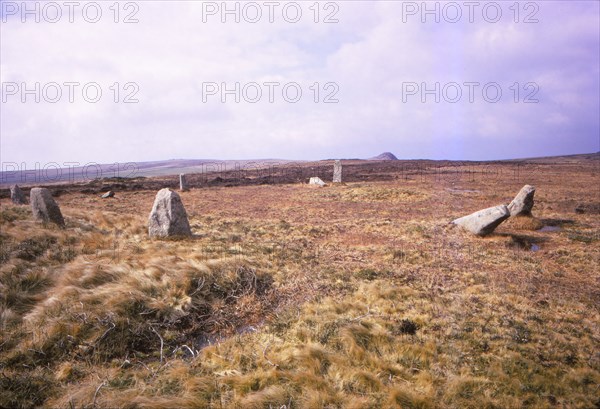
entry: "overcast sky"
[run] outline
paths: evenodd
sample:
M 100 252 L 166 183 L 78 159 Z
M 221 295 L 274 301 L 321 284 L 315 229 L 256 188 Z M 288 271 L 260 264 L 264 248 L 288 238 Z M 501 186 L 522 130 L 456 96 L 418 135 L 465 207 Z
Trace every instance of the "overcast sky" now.
M 289 2 L 227 2 L 228 15 L 220 2 L 169 1 L 103 2 L 93 3 L 29 2 L 29 14 L 19 2 L 1 1 L 0 72 L 2 87 L 0 161 L 24 163 L 106 163 L 184 158 L 245 159 L 269 158 L 306 159 L 370 157 L 389 150 L 401 158 L 498 159 L 594 152 L 600 150 L 599 102 L 600 86 L 599 1 L 477 2 L 429 2 L 425 11 L 422 2 L 381 1 Z

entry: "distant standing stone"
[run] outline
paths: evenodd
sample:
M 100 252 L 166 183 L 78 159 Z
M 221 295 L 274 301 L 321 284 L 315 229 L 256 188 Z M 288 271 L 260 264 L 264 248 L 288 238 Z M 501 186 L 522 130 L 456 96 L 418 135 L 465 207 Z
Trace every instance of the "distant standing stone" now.
M 14 204 L 22 205 L 26 204 L 26 200 L 25 196 L 19 186 L 15 184 L 10 187 L 10 189 L 11 199 Z
M 334 183 L 341 183 L 342 181 L 342 165 L 340 160 L 336 160 L 334 163 L 333 182 Z
M 534 205 L 534 201 L 535 187 L 530 185 L 525 185 L 519 192 L 513 200 L 508 206 L 509 211 L 511 216 L 531 216 L 531 211 Z
M 64 219 L 58 205 L 54 200 L 50 192 L 47 188 L 32 188 L 30 192 L 30 202 L 33 215 L 36 220 L 44 222 L 52 222 L 62 227 L 66 226 L 65 225 Z
M 186 191 L 188 190 L 188 186 L 186 180 L 186 176 L 185 174 L 181 174 L 179 175 L 180 185 L 180 190 L 182 191 Z
M 148 230 L 150 237 L 190 236 L 192 235 L 186 211 L 178 193 L 167 188 L 163 188 L 157 193 L 149 219 Z
M 311 177 L 309 181 L 309 185 L 315 185 L 321 187 L 326 186 L 326 183 L 322 181 L 319 177 Z
M 506 205 L 497 206 L 485 209 L 460 218 L 453 221 L 452 223 L 458 225 L 475 234 L 480 236 L 484 236 L 492 233 L 494 229 L 510 216 L 509 210 Z
M 115 193 L 113 191 L 109 191 L 105 193 L 100 197 L 103 198 L 111 198 L 115 196 Z

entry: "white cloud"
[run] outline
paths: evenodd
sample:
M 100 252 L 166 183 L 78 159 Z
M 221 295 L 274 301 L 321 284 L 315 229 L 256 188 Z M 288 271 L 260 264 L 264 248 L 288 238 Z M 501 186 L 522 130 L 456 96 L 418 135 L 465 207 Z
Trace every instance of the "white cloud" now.
M 87 161 L 106 162 L 176 158 L 251 158 L 266 157 L 305 158 L 370 156 L 389 149 L 403 157 L 456 157 L 465 159 L 544 155 L 548 150 L 569 152 L 598 150 L 598 4 L 593 2 L 540 2 L 539 24 L 514 23 L 506 2 L 502 21 L 492 25 L 478 17 L 475 23 L 421 23 L 418 15 L 402 22 L 402 2 L 337 2 L 339 24 L 314 23 L 310 3 L 302 3 L 303 17 L 298 24 L 287 23 L 276 13 L 276 23 L 221 23 L 215 15 L 204 24 L 201 2 L 139 2 L 138 24 L 115 24 L 108 17 L 93 25 L 77 18 L 76 23 L 22 23 L 13 16 L 1 25 L 1 82 L 96 82 L 102 86 L 103 99 L 94 105 L 79 98 L 76 103 L 20 103 L 14 96 L 1 106 L 2 161 L 48 162 Z M 217 95 L 202 103 L 202 82 L 261 83 L 275 80 L 284 83 L 294 81 L 302 85 L 303 97 L 296 105 L 285 101 L 278 90 L 275 103 L 267 103 L 265 93 L 260 103 L 220 103 Z M 463 99 L 457 103 L 421 103 L 418 95 L 402 101 L 403 82 L 447 83 L 453 81 L 498 82 L 503 89 L 502 99 L 494 105 L 483 100 L 479 86 L 474 103 L 469 103 L 463 86 Z M 110 86 L 117 81 L 121 86 L 130 81 L 139 84 L 138 104 L 113 103 Z M 317 82 L 322 86 L 329 81 L 339 84 L 338 104 L 314 103 L 310 85 Z M 521 87 L 530 80 L 539 84 L 539 104 L 514 103 L 512 85 L 517 81 Z M 558 125 L 562 128 L 550 147 L 547 134 Z M 526 90 L 521 89 L 519 99 L 525 98 Z M 520 138 L 528 143 L 514 144 Z M 319 98 L 327 95 L 321 88 Z M 441 153 L 437 146 L 448 147 Z

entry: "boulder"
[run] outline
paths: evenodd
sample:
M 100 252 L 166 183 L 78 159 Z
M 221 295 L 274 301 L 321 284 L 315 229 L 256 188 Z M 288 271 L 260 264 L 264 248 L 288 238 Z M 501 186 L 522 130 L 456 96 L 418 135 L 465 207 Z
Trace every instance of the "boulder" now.
M 311 177 L 309 181 L 309 185 L 315 185 L 321 187 L 326 186 L 326 183 L 322 181 L 319 177 Z
M 157 193 L 152 210 L 149 217 L 148 230 L 150 237 L 192 236 L 192 235 L 186 211 L 178 193 L 167 188 L 164 188 Z
M 180 185 L 180 190 L 182 191 L 186 191 L 188 190 L 188 186 L 186 180 L 186 176 L 185 174 L 181 174 L 179 175 Z
M 340 160 L 336 160 L 334 163 L 333 179 L 333 183 L 341 183 L 342 181 L 342 165 Z
M 113 191 L 109 191 L 107 192 L 102 195 L 101 194 L 101 198 L 111 198 L 115 196 L 115 193 Z
M 510 213 L 506 205 L 501 205 L 499 206 L 493 207 L 478 211 L 469 215 L 460 218 L 453 221 L 452 223 L 458 225 L 475 234 L 481 236 L 487 235 L 493 232 L 495 228 L 505 220 L 510 217 Z
M 18 205 L 22 205 L 26 204 L 26 200 L 25 196 L 19 186 L 15 184 L 15 185 L 10 186 L 10 191 L 11 199 L 13 203 Z
M 535 187 L 530 185 L 525 185 L 519 192 L 512 202 L 507 206 L 511 216 L 531 216 L 531 211 L 534 205 L 534 201 Z
M 41 221 L 45 223 L 50 222 L 54 223 L 61 227 L 65 226 L 64 219 L 58 205 L 54 200 L 50 192 L 47 188 L 32 188 L 30 192 L 30 200 L 32 212 L 35 220 Z

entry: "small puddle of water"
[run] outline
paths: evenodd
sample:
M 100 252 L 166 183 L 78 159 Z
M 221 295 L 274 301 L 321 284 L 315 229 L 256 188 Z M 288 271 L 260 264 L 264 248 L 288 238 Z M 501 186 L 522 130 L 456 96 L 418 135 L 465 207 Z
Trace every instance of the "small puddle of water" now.
M 538 230 L 540 232 L 553 232 L 560 231 L 561 229 L 561 227 L 557 226 L 545 226 Z
M 535 252 L 539 251 L 540 250 L 540 246 L 536 244 L 532 244 L 530 248 L 530 251 Z

